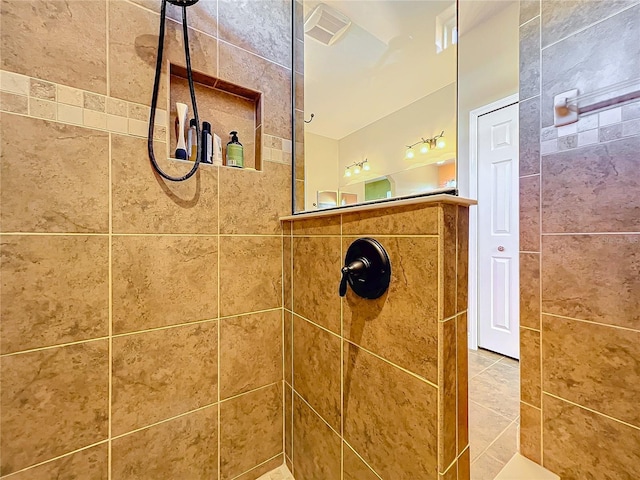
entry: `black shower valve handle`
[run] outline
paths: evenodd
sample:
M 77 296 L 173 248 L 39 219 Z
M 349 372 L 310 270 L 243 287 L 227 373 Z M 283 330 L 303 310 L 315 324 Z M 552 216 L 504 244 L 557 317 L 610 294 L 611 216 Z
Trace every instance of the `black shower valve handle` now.
M 340 283 L 339 292 L 340 296 L 343 297 L 346 295 L 347 289 L 347 284 L 349 276 L 357 277 L 361 277 L 365 276 L 367 270 L 371 265 L 370 261 L 367 258 L 361 257 L 344 266 L 341 270 L 342 274 L 342 278 Z

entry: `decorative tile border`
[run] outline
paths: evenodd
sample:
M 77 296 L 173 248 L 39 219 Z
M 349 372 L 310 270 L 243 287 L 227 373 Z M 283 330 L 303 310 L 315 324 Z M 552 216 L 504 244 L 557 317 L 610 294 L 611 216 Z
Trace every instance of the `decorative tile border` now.
M 585 116 L 580 116 L 578 122 L 560 127 L 550 126 L 541 129 L 541 152 L 543 156 L 558 152 L 606 142 L 640 134 L 640 101 Z
M 147 106 L 74 88 L 3 70 L 0 70 L 0 111 L 24 115 L 37 118 L 139 137 L 146 137 L 148 133 L 148 120 L 150 108 Z M 156 113 L 155 140 L 167 142 L 167 111 L 158 109 Z
M 74 88 L 3 70 L 0 70 L 0 111 L 17 114 L 121 134 L 147 138 L 148 130 L 148 122 L 150 107 L 116 98 Z M 262 160 L 291 165 L 292 157 L 292 140 L 263 134 Z M 154 140 L 168 142 L 167 121 L 167 114 L 166 110 L 156 109 Z

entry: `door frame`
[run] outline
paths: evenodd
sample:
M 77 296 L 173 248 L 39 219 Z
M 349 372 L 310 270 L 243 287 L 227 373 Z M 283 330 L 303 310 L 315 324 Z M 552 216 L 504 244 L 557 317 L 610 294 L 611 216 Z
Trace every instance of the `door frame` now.
M 468 292 L 468 348 L 474 350 L 478 350 L 478 332 L 479 328 L 478 305 L 478 206 L 471 206 L 469 214 L 469 258 L 468 273 L 469 277 Z M 478 196 L 478 157 L 477 153 L 478 141 L 478 121 L 479 117 L 497 110 L 519 103 L 519 92 L 470 111 L 469 118 L 469 198 L 477 200 Z

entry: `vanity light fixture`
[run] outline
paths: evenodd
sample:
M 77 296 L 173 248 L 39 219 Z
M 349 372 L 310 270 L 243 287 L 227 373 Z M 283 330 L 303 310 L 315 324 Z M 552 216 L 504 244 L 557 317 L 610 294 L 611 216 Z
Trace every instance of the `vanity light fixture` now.
M 431 150 L 444 148 L 446 145 L 444 138 L 444 130 L 440 134 L 435 136 L 431 138 L 422 138 L 417 142 L 411 145 L 407 145 L 407 149 L 405 154 L 405 158 L 410 159 L 415 157 L 414 147 L 420 144 L 419 152 L 422 154 L 427 154 Z
M 351 177 L 352 173 L 353 168 L 353 174 L 357 175 L 361 173 L 362 170 L 366 171 L 370 171 L 370 165 L 367 158 L 363 161 L 359 162 L 355 162 L 345 167 L 345 171 L 344 176 L 347 177 Z

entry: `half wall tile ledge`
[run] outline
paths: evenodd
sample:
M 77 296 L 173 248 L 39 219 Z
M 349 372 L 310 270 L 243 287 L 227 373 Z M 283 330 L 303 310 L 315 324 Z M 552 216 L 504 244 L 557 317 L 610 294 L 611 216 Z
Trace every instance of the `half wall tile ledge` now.
M 322 210 L 299 213 L 283 217 L 280 217 L 280 221 L 289 221 L 302 220 L 311 218 L 326 217 L 348 213 L 407 206 L 411 205 L 426 204 L 446 204 L 466 206 L 477 205 L 477 200 L 450 194 L 426 194 L 423 195 L 405 198 L 377 201 L 350 206 L 338 207 Z

